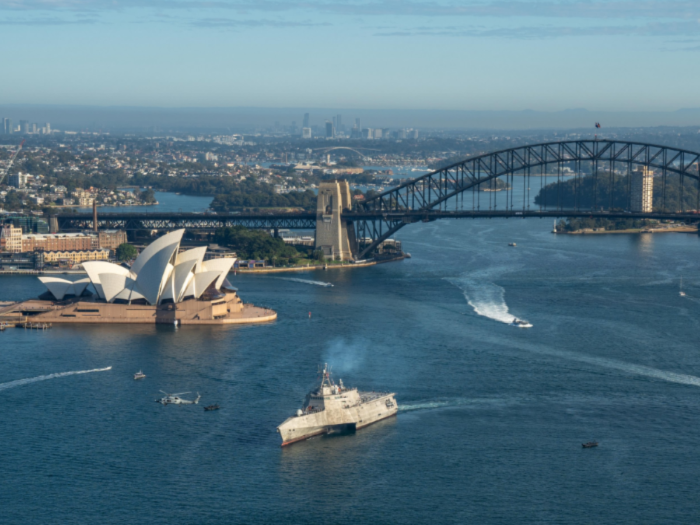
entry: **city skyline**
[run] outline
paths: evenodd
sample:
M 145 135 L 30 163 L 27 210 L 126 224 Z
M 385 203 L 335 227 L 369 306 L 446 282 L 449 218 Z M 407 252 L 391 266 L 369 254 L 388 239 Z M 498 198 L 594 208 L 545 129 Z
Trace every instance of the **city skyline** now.
M 22 40 L 21 52 L 6 55 L 4 75 L 17 81 L 5 83 L 1 104 L 81 104 L 98 106 L 167 107 L 274 107 L 374 109 L 553 111 L 584 107 L 592 111 L 671 111 L 699 106 L 692 82 L 667 82 L 689 68 L 699 51 L 700 5 L 685 1 L 570 1 L 404 2 L 257 2 L 223 1 L 206 3 L 103 1 L 14 2 L 0 1 L 0 21 L 5 47 Z

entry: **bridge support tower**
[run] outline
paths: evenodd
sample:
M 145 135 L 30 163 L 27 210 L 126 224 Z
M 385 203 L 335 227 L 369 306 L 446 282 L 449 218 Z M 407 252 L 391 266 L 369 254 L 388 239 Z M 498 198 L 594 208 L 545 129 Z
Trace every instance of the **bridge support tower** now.
M 316 249 L 323 250 L 324 256 L 336 260 L 353 260 L 357 250 L 357 245 L 354 230 L 352 223 L 341 219 L 342 211 L 350 211 L 352 204 L 348 181 L 327 181 L 320 183 L 317 202 L 316 233 Z

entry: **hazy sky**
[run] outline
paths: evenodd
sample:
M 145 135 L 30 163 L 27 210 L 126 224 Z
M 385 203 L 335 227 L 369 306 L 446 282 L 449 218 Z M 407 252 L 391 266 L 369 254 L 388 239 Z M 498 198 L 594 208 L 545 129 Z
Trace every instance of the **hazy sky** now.
M 466 1 L 421 0 L 411 1 L 271 0 L 0 0 L 0 40 L 3 52 L 0 87 L 0 104 L 75 104 L 153 106 L 245 106 L 507 110 L 587 108 L 591 110 L 671 110 L 700 106 L 700 0 L 685 1 L 663 0 L 498 0 Z

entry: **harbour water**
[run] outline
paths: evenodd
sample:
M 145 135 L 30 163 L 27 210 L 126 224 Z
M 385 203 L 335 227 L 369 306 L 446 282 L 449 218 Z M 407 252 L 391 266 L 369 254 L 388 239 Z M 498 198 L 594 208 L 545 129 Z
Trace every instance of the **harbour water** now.
M 446 221 L 408 226 L 398 235 L 412 259 L 363 269 L 302 273 L 289 280 L 266 275 L 231 276 L 245 301 L 274 308 L 280 315 L 274 324 L 246 327 L 56 327 L 46 332 L 7 330 L 0 335 L 0 523 L 115 523 L 184 524 L 273 523 L 693 523 L 700 520 L 696 498 L 700 465 L 700 351 L 698 344 L 700 309 L 700 238 L 691 234 L 568 236 L 551 234 L 551 222 L 532 219 Z M 317 365 L 327 361 L 347 386 L 395 392 L 401 410 L 398 416 L 348 436 L 317 438 L 282 449 L 275 427 L 296 410 L 315 382 Z M 0 277 L 1 300 L 36 296 L 43 288 L 34 277 Z M 162 406 L 154 402 L 160 391 L 201 393 L 200 406 Z M 514 315 L 535 325 L 521 330 L 507 325 Z M 220 411 L 203 412 L 202 404 L 220 403 Z M 599 440 L 599 448 L 583 450 L 580 443 Z M 141 368 L 148 377 L 136 383 L 131 377 Z M 678 282 L 682 274 L 687 297 L 679 297 Z

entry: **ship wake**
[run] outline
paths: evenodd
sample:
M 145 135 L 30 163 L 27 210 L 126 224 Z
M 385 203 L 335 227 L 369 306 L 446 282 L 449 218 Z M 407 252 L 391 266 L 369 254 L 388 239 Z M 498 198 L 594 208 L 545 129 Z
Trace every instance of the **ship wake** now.
M 429 401 L 410 404 L 400 404 L 398 408 L 399 412 L 408 412 L 422 410 L 428 410 L 455 407 L 462 407 L 483 408 L 501 406 L 509 404 L 508 400 L 495 398 L 491 399 L 487 398 L 457 398 L 453 399 Z
M 320 281 L 302 279 L 298 278 L 284 277 L 277 277 L 277 279 L 305 284 L 315 285 L 316 286 L 329 287 L 333 287 L 334 284 Z
M 112 366 L 105 368 L 77 371 L 72 371 L 57 373 L 22 379 L 12 381 L 0 384 L 0 391 L 10 389 L 16 387 L 51 379 L 59 378 L 69 376 L 97 372 L 110 371 Z
M 446 278 L 449 282 L 461 290 L 468 303 L 473 309 L 476 314 L 503 323 L 508 324 L 513 321 L 514 316 L 510 312 L 505 300 L 505 289 L 491 282 L 472 277 L 460 277 L 458 278 Z

